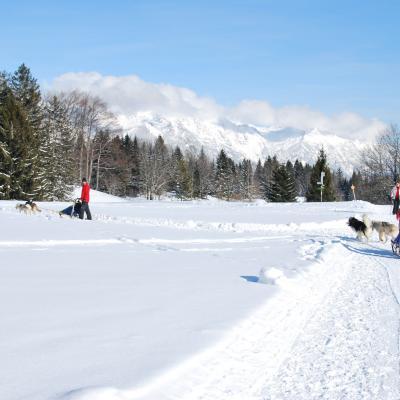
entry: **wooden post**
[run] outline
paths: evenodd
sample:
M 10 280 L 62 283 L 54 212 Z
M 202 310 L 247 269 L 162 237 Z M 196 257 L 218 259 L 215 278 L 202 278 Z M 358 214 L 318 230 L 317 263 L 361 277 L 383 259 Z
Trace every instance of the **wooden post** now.
M 353 195 L 353 201 L 357 200 L 356 199 L 355 191 L 355 187 L 353 183 L 351 186 L 351 188 Z

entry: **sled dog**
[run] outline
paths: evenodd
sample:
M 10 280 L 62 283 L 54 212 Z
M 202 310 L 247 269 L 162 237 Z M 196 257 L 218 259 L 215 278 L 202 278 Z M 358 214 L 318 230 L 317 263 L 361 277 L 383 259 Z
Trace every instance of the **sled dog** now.
M 23 212 L 27 215 L 32 213 L 32 207 L 28 204 L 17 204 L 16 207 L 16 209 L 20 211 L 20 213 Z
M 41 208 L 40 210 L 38 206 L 36 203 L 32 202 L 33 203 L 30 203 L 31 208 L 33 213 L 41 212 Z
M 394 224 L 389 223 L 384 221 L 376 221 L 372 220 L 371 225 L 372 231 L 377 231 L 379 236 L 379 240 L 383 242 L 386 242 L 388 238 L 389 237 L 393 238 L 397 237 L 397 236 L 399 232 L 399 228 Z
M 350 217 L 347 224 L 351 227 L 354 232 L 356 232 L 357 238 L 359 241 L 363 241 L 363 240 L 367 241 L 371 238 L 372 231 L 366 216 L 364 216 L 365 221 L 361 221 L 354 217 Z
M 25 212 L 23 213 L 28 214 L 34 213 L 41 212 L 37 204 L 31 201 L 28 201 L 24 204 L 17 204 L 15 208 L 21 212 Z

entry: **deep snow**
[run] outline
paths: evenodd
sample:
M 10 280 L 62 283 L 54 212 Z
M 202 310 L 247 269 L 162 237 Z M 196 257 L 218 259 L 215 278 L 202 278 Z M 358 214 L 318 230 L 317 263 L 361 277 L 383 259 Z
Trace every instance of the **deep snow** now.
M 399 399 L 399 336 L 400 260 L 392 255 L 388 244 L 377 243 L 377 235 L 370 244 L 357 242 L 345 222 L 348 217 L 368 212 L 371 218 L 392 221 L 390 207 L 376 206 L 364 202 L 283 204 L 249 203 L 228 203 L 214 200 L 186 202 L 168 201 L 122 200 L 93 192 L 91 208 L 96 220 L 91 222 L 59 217 L 57 213 L 67 203 L 41 203 L 42 213 L 30 216 L 17 213 L 14 202 L 0 202 L 0 286 L 0 371 L 0 398 L 10 400 L 72 399 L 77 400 L 182 399 Z

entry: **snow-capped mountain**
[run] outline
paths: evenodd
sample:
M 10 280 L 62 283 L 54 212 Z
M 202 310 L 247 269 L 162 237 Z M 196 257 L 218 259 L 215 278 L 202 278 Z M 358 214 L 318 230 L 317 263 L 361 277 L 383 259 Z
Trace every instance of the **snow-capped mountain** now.
M 322 146 L 327 153 L 330 166 L 335 169 L 340 167 L 346 175 L 350 175 L 359 162 L 359 153 L 366 144 L 356 140 L 351 140 L 329 133 L 314 129 L 308 132 L 294 128 L 270 127 L 262 127 L 239 123 L 226 119 L 218 121 L 207 121 L 189 117 L 167 117 L 147 112 L 139 112 L 129 116 L 119 115 L 119 122 L 128 134 L 147 139 L 154 139 L 160 134 L 168 145 L 180 147 L 182 151 L 192 151 L 197 152 L 203 147 L 207 154 L 215 158 L 220 150 L 224 149 L 228 155 L 237 161 L 246 158 L 255 162 L 259 159 L 263 160 L 269 155 L 277 155 L 278 159 L 282 161 L 298 159 L 303 162 L 314 163 Z

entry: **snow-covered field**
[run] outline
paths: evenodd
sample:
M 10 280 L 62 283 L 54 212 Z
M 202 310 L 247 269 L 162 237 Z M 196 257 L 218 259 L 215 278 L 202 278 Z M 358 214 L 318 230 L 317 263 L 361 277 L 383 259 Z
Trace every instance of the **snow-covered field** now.
M 66 203 L 41 203 L 42 213 L 29 216 L 16 211 L 14 202 L 0 201 L 0 400 L 134 400 L 198 399 L 283 400 L 317 399 L 398 400 L 400 396 L 399 320 L 400 308 L 400 259 L 392 255 L 389 244 L 379 243 L 376 233 L 371 243 L 359 243 L 346 224 L 347 217 L 368 212 L 370 218 L 393 221 L 389 206 L 375 206 L 364 202 L 284 204 L 248 203 L 229 203 L 212 200 L 195 202 L 123 200 L 93 192 L 91 207 L 95 219 L 91 222 L 59 217 L 57 213 Z

